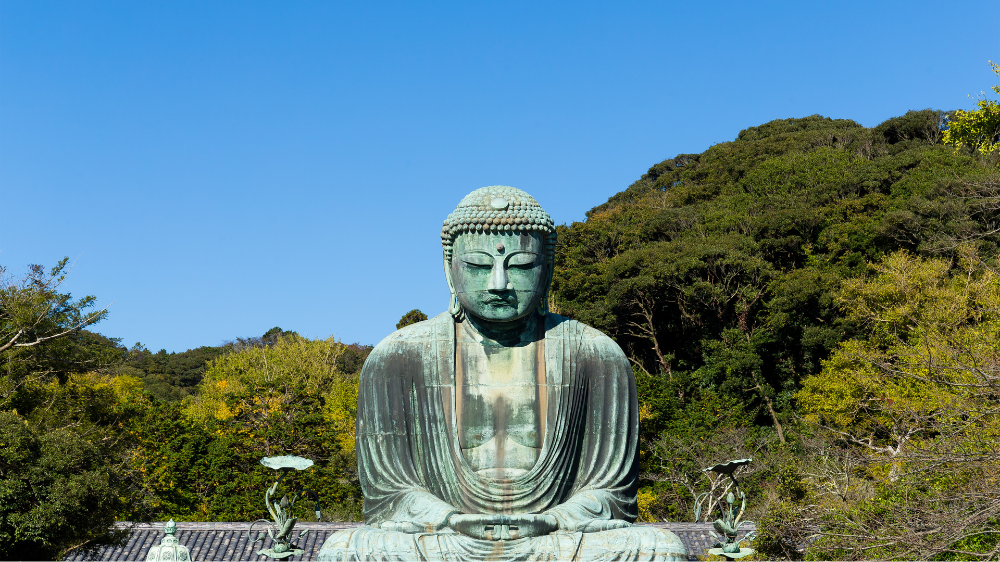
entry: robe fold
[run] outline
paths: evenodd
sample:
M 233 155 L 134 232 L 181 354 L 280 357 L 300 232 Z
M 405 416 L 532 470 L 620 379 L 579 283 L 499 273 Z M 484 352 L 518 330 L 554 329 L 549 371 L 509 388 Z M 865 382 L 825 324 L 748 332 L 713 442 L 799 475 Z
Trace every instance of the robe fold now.
M 447 313 L 396 331 L 372 350 L 360 375 L 356 437 L 359 476 L 365 498 L 364 513 L 367 526 L 334 534 L 321 549 L 320 560 L 438 560 L 687 559 L 678 537 L 657 529 L 632 527 L 592 533 L 581 532 L 593 520 L 636 520 L 638 409 L 634 378 L 627 358 L 610 338 L 588 326 L 550 313 L 544 320 L 545 379 L 539 393 L 544 421 L 542 447 L 534 467 L 511 480 L 479 476 L 466 461 L 459 444 L 456 420 L 455 320 Z M 560 529 L 550 535 L 506 541 L 484 541 L 459 534 L 444 526 L 451 514 L 552 514 Z M 404 522 L 416 524 L 423 533 L 403 533 L 387 529 Z

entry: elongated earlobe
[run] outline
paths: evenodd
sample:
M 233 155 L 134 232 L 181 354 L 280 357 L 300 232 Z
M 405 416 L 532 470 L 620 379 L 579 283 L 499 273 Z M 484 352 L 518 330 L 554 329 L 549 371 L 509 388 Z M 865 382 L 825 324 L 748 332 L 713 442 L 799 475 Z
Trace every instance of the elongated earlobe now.
M 452 274 L 450 266 L 450 253 L 446 253 L 444 259 L 444 266 L 446 278 L 451 297 L 449 308 L 449 313 L 458 318 L 462 313 L 463 308 L 458 300 L 452 277 Z
M 554 270 L 554 259 L 552 249 L 550 245 L 548 264 L 548 270 L 546 274 L 546 280 L 544 287 L 545 292 L 543 294 L 536 309 L 537 313 L 544 318 L 549 312 L 549 308 L 548 297 L 551 287 Z

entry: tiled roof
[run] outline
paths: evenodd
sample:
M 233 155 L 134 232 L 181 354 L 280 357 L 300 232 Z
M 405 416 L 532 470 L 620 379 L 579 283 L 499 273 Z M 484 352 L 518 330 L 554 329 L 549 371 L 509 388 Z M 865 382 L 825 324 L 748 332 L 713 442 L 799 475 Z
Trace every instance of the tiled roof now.
M 264 526 L 255 524 L 253 537 L 248 537 L 249 523 L 238 522 L 191 523 L 178 522 L 176 535 L 181 545 L 187 546 L 194 562 L 221 561 L 271 561 L 268 557 L 256 555 L 257 550 L 270 547 L 270 539 L 253 544 L 253 540 Z M 63 559 L 69 561 L 100 560 L 143 561 L 151 546 L 158 545 L 163 537 L 163 523 L 133 523 L 123 522 L 116 525 L 120 528 L 130 529 L 130 535 L 125 547 L 102 548 L 90 553 L 75 552 Z M 293 562 L 315 559 L 324 541 L 337 530 L 358 527 L 362 523 L 315 523 L 301 522 L 296 524 L 295 535 L 304 530 L 310 531 L 295 543 L 306 552 L 302 555 L 285 559 Z M 677 534 L 687 548 L 690 560 L 704 559 L 705 553 L 715 541 L 709 533 L 712 527 L 710 523 L 658 523 L 648 525 L 667 529 Z M 752 529 L 752 524 L 745 524 L 740 528 L 744 531 Z

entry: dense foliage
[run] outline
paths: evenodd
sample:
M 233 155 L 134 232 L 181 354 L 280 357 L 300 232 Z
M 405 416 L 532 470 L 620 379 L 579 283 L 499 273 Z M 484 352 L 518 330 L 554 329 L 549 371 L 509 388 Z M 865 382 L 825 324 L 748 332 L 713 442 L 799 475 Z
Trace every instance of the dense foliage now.
M 901 250 L 875 265 L 873 274 L 844 282 L 839 298 L 848 314 L 866 328 L 865 335 L 843 343 L 815 376 L 806 379 L 798 396 L 801 411 L 809 421 L 822 426 L 866 455 L 866 478 L 854 485 L 872 485 L 871 491 L 851 503 L 830 494 L 817 494 L 800 523 L 799 534 L 820 536 L 812 554 L 832 558 L 894 558 L 925 559 L 935 556 L 992 550 L 1000 537 L 999 497 L 992 482 L 1000 475 L 1000 348 L 1000 275 L 969 246 L 963 246 L 956 259 L 922 258 Z M 830 475 L 816 482 L 825 489 L 841 475 Z
M 85 329 L 106 317 L 106 310 L 93 311 L 94 296 L 76 300 L 60 290 L 68 263 L 64 259 L 49 271 L 34 265 L 24 277 L 0 276 L 0 549 L 0 559 L 56 559 L 72 548 L 89 549 L 121 540 L 125 535 L 112 527 L 115 519 L 251 520 L 265 514 L 260 494 L 275 474 L 258 463 L 264 455 L 298 454 L 315 460 L 316 467 L 289 482 L 321 494 L 325 518 L 356 519 L 361 511 L 353 448 L 357 374 L 372 347 L 326 340 L 309 340 L 276 327 L 259 337 L 239 338 L 216 347 L 203 347 L 180 353 L 151 353 L 139 344 L 128 350 L 118 342 Z
M 427 315 L 418 309 L 413 309 L 405 314 L 396 325 L 396 329 L 400 329 L 411 324 L 423 321 L 428 319 Z
M 689 520 L 700 492 L 711 492 L 700 501 L 718 501 L 727 487 L 699 470 L 725 458 L 755 457 L 754 466 L 743 474 L 752 497 L 751 519 L 761 519 L 765 532 L 758 545 L 769 557 L 803 556 L 800 547 L 824 533 L 834 534 L 836 519 L 854 520 L 862 506 L 896 502 L 915 481 L 901 476 L 914 466 L 892 456 L 904 438 L 911 446 L 916 438 L 884 417 L 860 415 L 894 403 L 896 416 L 922 416 L 943 424 L 945 404 L 955 413 L 977 398 L 981 413 L 992 407 L 997 395 L 978 386 L 960 400 L 955 390 L 907 379 L 891 385 L 869 373 L 881 367 L 862 367 L 858 356 L 882 324 L 857 312 L 856 288 L 903 260 L 932 260 L 923 265 L 947 277 L 975 254 L 980 263 L 992 264 L 998 249 L 997 219 L 1000 191 L 994 160 L 980 152 L 953 148 L 941 142 L 949 114 L 929 110 L 910 112 L 869 129 L 851 121 L 819 117 L 779 120 L 742 131 L 735 141 L 717 144 L 701 154 L 684 154 L 657 164 L 627 189 L 589 212 L 585 221 L 561 228 L 552 301 L 559 312 L 594 325 L 615 337 L 633 363 L 640 391 L 644 468 L 639 511 L 646 520 Z M 886 537 L 891 524 L 927 522 L 947 511 L 925 502 L 893 519 L 866 518 L 864 534 L 854 528 L 847 539 L 819 556 L 873 556 L 869 547 Z M 935 471 L 922 471 L 916 480 L 958 498 L 972 489 L 952 486 L 951 476 L 974 483 L 985 475 L 939 463 Z M 965 517 L 963 528 L 924 537 L 923 546 L 935 541 L 955 550 L 965 537 L 996 545 L 990 522 Z M 956 429 L 922 427 L 923 435 L 951 436 L 948 447 L 960 447 Z M 934 552 L 885 547 L 880 557 L 930 555 Z M 955 503 L 981 513 L 1000 498 L 995 492 L 979 503 Z M 806 529 L 789 523 L 822 516 L 826 523 Z M 870 396 L 857 387 L 865 379 L 880 392 Z M 806 505 L 824 505 L 822 514 L 802 511 Z M 982 427 L 965 425 L 965 431 L 987 436 Z M 844 542 L 858 545 L 858 551 L 844 550 Z M 840 504 L 818 501 L 836 495 Z M 897 276 L 882 284 L 904 283 Z M 818 415 L 821 407 L 840 409 Z M 980 357 L 973 349 L 964 359 Z
M 945 143 L 977 151 L 986 156 L 1000 156 L 1000 103 L 981 95 L 977 102 L 977 109 L 969 111 L 961 110 L 956 110 L 949 121 L 949 127 L 945 130 L 943 139 Z M 989 61 L 995 75 L 1000 76 L 1000 65 Z M 1000 94 L 1000 85 L 993 85 L 991 89 L 994 94 Z
M 657 432 L 668 427 L 703 390 L 739 400 L 758 425 L 771 425 L 784 440 L 782 428 L 795 412 L 794 396 L 803 377 L 816 373 L 831 349 L 856 331 L 832 300 L 841 279 L 864 272 L 868 262 L 896 249 L 947 253 L 955 241 L 987 230 L 974 203 L 957 199 L 952 193 L 964 187 L 961 178 L 981 172 L 977 159 L 940 145 L 940 111 L 913 112 L 869 130 L 851 121 L 812 117 L 777 121 L 742 131 L 736 141 L 715 145 L 703 154 L 683 155 L 660 163 L 629 188 L 588 213 L 587 221 L 561 229 L 553 294 L 559 311 L 613 334 L 655 390 L 656 414 L 648 427 Z M 994 236 L 982 240 L 992 248 Z
M 0 270 L 0 418 L 0 559 L 39 559 L 55 557 L 68 548 L 117 540 L 110 526 L 133 495 L 135 481 L 125 465 L 130 443 L 120 428 L 137 414 L 128 397 L 141 393 L 140 387 L 127 378 L 113 380 L 76 374 L 106 367 L 114 362 L 117 355 L 106 346 L 115 342 L 82 330 L 105 317 L 105 310 L 88 312 L 96 300 L 92 296 L 76 300 L 60 290 L 67 264 L 65 258 L 47 273 L 41 266 L 32 266 L 24 277 L 12 277 Z
M 130 428 L 140 445 L 134 462 L 144 476 L 145 490 L 155 516 L 187 520 L 254 520 L 265 514 L 260 494 L 275 476 L 258 462 L 263 456 L 298 455 L 315 460 L 316 467 L 295 477 L 299 484 L 315 491 L 327 505 L 327 517 L 358 518 L 360 505 L 353 440 L 357 390 L 357 371 L 347 372 L 340 370 L 342 356 L 358 349 L 332 340 L 308 340 L 293 333 L 276 337 L 270 345 L 246 346 L 212 361 L 194 397 L 181 403 L 150 404 L 145 417 Z M 298 516 L 306 516 L 305 504 L 297 505 L 304 510 Z
M 988 558 L 1000 542 L 1000 495 L 994 484 L 1000 473 L 1000 389 L 998 385 L 1000 189 L 995 153 L 960 138 L 969 112 L 913 111 L 873 127 L 816 116 L 775 121 L 742 131 L 735 140 L 660 162 L 629 187 L 589 212 L 585 221 L 560 227 L 551 302 L 555 311 L 603 329 L 622 346 L 634 366 L 640 398 L 642 468 L 639 507 L 642 520 L 690 521 L 697 506 L 704 520 L 714 520 L 730 482 L 701 470 L 727 458 L 754 457 L 740 476 L 761 534 L 754 544 L 765 558 Z M 267 455 L 303 455 L 317 465 L 295 476 L 295 485 L 319 492 L 326 519 L 358 519 L 361 505 L 353 444 L 358 374 L 372 346 L 308 339 L 277 327 L 264 334 L 175 353 L 123 345 L 86 329 L 107 314 L 93 309 L 93 296 L 75 300 L 60 291 L 66 261 L 47 272 L 36 265 L 22 278 L 2 277 L 0 299 L 0 558 L 48 558 L 115 540 L 114 519 L 252 520 L 265 515 L 260 496 L 275 474 L 258 463 Z M 397 328 L 428 318 L 414 309 L 401 318 Z M 313 503 L 301 501 L 299 517 L 311 518 Z
M 167 352 L 164 348 L 154 354 L 140 344 L 136 344 L 125 356 L 122 372 L 142 379 L 147 390 L 156 398 L 163 401 L 176 401 L 194 393 L 203 376 L 209 362 L 226 352 L 224 347 L 204 346 L 182 352 Z

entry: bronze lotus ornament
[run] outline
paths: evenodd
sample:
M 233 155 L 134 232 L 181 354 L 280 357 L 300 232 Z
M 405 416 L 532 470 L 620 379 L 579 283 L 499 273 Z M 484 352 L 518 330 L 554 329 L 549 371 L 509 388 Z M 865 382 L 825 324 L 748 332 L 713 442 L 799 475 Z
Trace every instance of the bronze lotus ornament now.
M 304 470 L 314 465 L 312 460 L 295 456 L 263 457 L 259 463 L 280 473 L 274 483 L 265 493 L 265 505 L 273 521 L 262 519 L 252 522 L 248 533 L 248 537 L 252 534 L 253 526 L 257 523 L 268 523 L 267 534 L 272 540 L 272 548 L 259 550 L 257 554 L 276 559 L 280 559 L 303 554 L 304 550 L 300 549 L 291 541 L 297 519 L 291 515 L 300 494 L 295 494 L 290 498 L 284 494 L 279 501 L 274 499 L 279 485 L 289 472 Z M 317 521 L 320 520 L 321 510 L 317 494 L 311 490 L 304 488 L 303 493 L 311 495 L 316 502 L 315 507 Z M 260 532 L 254 543 L 265 540 L 264 532 Z M 297 535 L 296 540 L 307 534 L 307 529 Z

